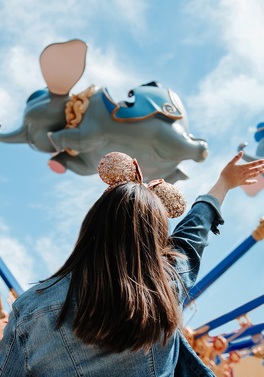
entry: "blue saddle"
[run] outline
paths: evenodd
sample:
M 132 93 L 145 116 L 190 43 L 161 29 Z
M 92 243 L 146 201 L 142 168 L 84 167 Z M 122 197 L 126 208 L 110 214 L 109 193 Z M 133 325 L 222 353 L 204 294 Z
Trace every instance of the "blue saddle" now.
M 135 102 L 130 102 L 126 101 L 119 103 L 114 102 L 114 101 L 109 94 L 107 88 L 102 88 L 103 100 L 107 108 L 113 119 L 119 122 L 134 122 L 143 120 L 152 117 L 159 117 L 166 121 L 172 123 L 176 120 L 183 118 L 183 107 L 177 94 L 168 89 L 150 83 L 150 84 L 143 85 L 136 88 L 129 92 L 129 97 L 135 96 Z

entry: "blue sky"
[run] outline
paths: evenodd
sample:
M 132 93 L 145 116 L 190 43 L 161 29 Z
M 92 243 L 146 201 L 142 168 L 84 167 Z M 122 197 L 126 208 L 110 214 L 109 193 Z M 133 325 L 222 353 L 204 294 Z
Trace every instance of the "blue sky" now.
M 155 80 L 172 89 L 179 95 L 187 110 L 190 132 L 196 136 L 206 139 L 209 145 L 209 154 L 205 162 L 199 164 L 191 160 L 182 162 L 180 166 L 189 176 L 190 180 L 178 182 L 190 206 L 198 195 L 206 192 L 214 182 L 225 163 L 232 158 L 241 142 L 248 141 L 247 152 L 255 155 L 257 145 L 253 138 L 257 123 L 264 121 L 264 47 L 264 6 L 262 0 L 214 0 L 177 1 L 173 0 L 108 0 L 71 0 L 46 2 L 29 0 L 22 3 L 18 0 L 10 0 L 2 5 L 0 11 L 0 116 L 1 132 L 8 132 L 19 127 L 22 118 L 25 102 L 31 93 L 46 86 L 39 65 L 39 55 L 48 44 L 79 38 L 88 44 L 86 67 L 83 77 L 72 90 L 73 94 L 85 89 L 90 85 L 106 86 L 114 99 L 118 101 L 126 98 L 128 91 L 138 85 Z M 0 143 L 0 254 L 23 288 L 28 288 L 30 283 L 47 277 L 59 267 L 70 253 L 76 240 L 82 219 L 92 203 L 99 197 L 105 187 L 97 176 L 81 177 L 68 171 L 63 175 L 57 175 L 48 168 L 49 155 L 32 150 L 27 144 L 15 145 Z M 185 323 L 194 328 L 263 294 L 264 286 L 264 241 L 258 243 L 199 298 L 194 309 L 185 313 Z M 264 191 L 253 197 L 248 197 L 240 187 L 230 192 L 223 206 L 224 225 L 219 236 L 209 235 L 209 245 L 205 251 L 199 278 L 203 276 L 247 237 L 251 234 L 264 214 Z M 263 322 L 263 306 L 249 314 L 253 323 Z M 5 287 L 1 282 L 0 287 L 4 304 L 6 296 Z M 233 322 L 225 328 L 235 329 L 239 326 Z M 178 220 L 174 220 L 171 225 L 175 225 Z

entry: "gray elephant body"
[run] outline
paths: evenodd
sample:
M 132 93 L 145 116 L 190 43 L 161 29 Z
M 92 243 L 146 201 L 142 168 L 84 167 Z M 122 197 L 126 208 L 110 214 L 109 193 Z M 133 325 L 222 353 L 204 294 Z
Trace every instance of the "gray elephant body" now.
M 65 124 L 65 116 L 64 111 L 66 103 L 69 99 L 69 95 L 61 96 L 51 93 L 47 88 L 36 92 L 31 95 L 28 100 L 24 111 L 23 120 L 21 127 L 13 132 L 4 134 L 5 133 L 0 133 L 0 141 L 8 143 L 27 143 L 37 150 L 50 153 L 56 152 L 50 141 L 47 135 L 47 131 L 53 132 L 61 129 L 63 124 Z
M 207 143 L 202 139 L 196 139 L 188 133 L 185 109 L 177 94 L 155 82 L 139 86 L 128 94 L 135 97 L 135 102 L 114 103 L 106 88 L 96 90 L 93 85 L 85 91 L 69 97 L 69 92 L 82 76 L 85 66 L 85 58 L 88 46 L 82 40 L 72 40 L 67 42 L 51 44 L 44 49 L 40 57 L 40 64 L 43 76 L 47 84 L 47 88 L 34 93 L 29 97 L 24 114 L 22 126 L 17 130 L 8 134 L 0 134 L 0 141 L 10 143 L 27 143 L 37 150 L 54 154 L 49 161 L 49 166 L 56 172 L 61 173 L 68 169 L 80 175 L 89 175 L 97 173 L 97 166 L 101 158 L 106 154 L 113 151 L 123 152 L 138 160 L 145 179 L 165 178 L 169 183 L 188 177 L 176 167 L 183 160 L 192 159 L 197 162 L 205 160 L 207 153 Z M 76 115 L 76 120 L 71 118 Z
M 168 175 L 175 173 L 175 167 L 182 161 L 188 159 L 192 159 L 196 161 L 202 161 L 205 157 L 207 145 L 203 139 L 193 139 L 187 132 L 186 128 L 176 122 L 172 123 L 167 122 L 155 117 L 133 122 L 118 122 L 112 119 L 102 99 L 103 93 L 100 88 L 90 100 L 90 104 L 85 114 L 81 123 L 77 128 L 65 129 L 52 133 L 52 139 L 55 145 L 61 150 L 70 148 L 78 151 L 79 155 L 75 157 L 69 155 L 68 157 L 64 155 L 67 159 L 67 167 L 79 174 L 95 174 L 97 166 L 102 156 L 112 151 L 117 151 L 125 153 L 133 157 L 136 157 L 143 171 L 144 176 L 147 180 L 159 177 L 168 179 Z M 76 157 L 79 157 L 81 170 L 76 164 Z M 81 166 L 83 160 L 87 169 L 85 173 Z M 61 160 L 59 156 L 55 156 L 54 160 Z M 178 169 L 177 176 L 182 176 Z
M 159 177 L 171 182 L 188 178 L 176 167 L 181 161 L 191 159 L 197 161 L 203 161 L 207 154 L 207 143 L 202 139 L 196 139 L 191 136 L 183 122 L 177 121 L 172 122 L 156 116 L 147 117 L 142 120 L 138 120 L 126 122 L 118 122 L 112 118 L 103 100 L 103 89 L 99 89 L 90 99 L 90 103 L 78 127 L 74 128 L 64 128 L 66 123 L 65 112 L 65 105 L 69 98 L 67 95 L 56 95 L 46 89 L 35 93 L 29 98 L 24 114 L 24 120 L 21 128 L 15 132 L 0 135 L 0 141 L 10 143 L 28 143 L 36 149 L 47 153 L 57 153 L 50 159 L 51 165 L 55 162 L 80 175 L 89 175 L 97 173 L 97 166 L 102 156 L 112 151 L 120 151 L 136 158 L 141 166 L 145 179 L 149 180 Z M 71 155 L 63 150 L 72 149 L 79 153 L 75 156 Z M 47 132 L 52 133 L 48 138 Z

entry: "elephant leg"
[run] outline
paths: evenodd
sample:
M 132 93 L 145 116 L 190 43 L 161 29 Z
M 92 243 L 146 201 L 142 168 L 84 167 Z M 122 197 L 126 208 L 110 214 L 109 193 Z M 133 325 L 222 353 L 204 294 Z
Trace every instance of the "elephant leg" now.
M 173 171 L 173 172 L 164 178 L 166 182 L 173 184 L 179 180 L 187 180 L 189 178 L 181 169 L 177 168 Z
M 59 131 L 53 132 L 48 132 L 47 135 L 51 143 L 57 152 L 61 152 L 65 149 L 70 148 L 75 150 L 79 152 L 81 144 L 80 137 L 80 132 L 79 128 L 75 128 L 73 129 L 64 129 Z
M 91 166 L 90 168 L 87 162 L 87 161 L 83 159 L 80 155 L 74 156 L 69 155 L 67 152 L 61 152 L 51 158 L 48 162 L 49 167 L 55 172 L 59 174 L 60 174 L 64 173 L 67 169 L 77 174 L 85 176 L 86 175 L 95 174 L 96 172 Z

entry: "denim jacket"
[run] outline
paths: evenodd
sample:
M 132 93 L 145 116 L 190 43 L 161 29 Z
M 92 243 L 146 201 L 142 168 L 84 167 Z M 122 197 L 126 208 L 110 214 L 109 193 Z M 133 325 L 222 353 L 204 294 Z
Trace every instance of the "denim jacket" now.
M 159 342 L 153 345 L 147 354 L 142 351 L 132 352 L 128 350 L 121 353 L 108 353 L 104 350 L 91 345 L 84 345 L 72 332 L 72 321 L 75 305 L 74 298 L 72 306 L 64 322 L 57 330 L 55 326 L 57 317 L 66 296 L 71 276 L 67 276 L 52 286 L 50 281 L 36 285 L 24 293 L 15 301 L 5 330 L 3 339 L 0 343 L 0 377 L 22 377 L 26 376 L 49 377 L 72 377 L 76 376 L 91 377 L 171 377 L 175 376 L 184 377 L 196 376 L 201 377 L 214 376 L 213 372 L 203 364 L 181 333 L 177 329 L 164 348 Z M 180 274 L 188 291 L 193 285 L 198 273 L 202 253 L 207 243 L 207 237 L 210 230 L 217 233 L 217 225 L 223 223 L 217 199 L 209 195 L 199 196 L 184 220 L 179 222 L 172 234 L 176 249 L 186 255 L 188 258 L 180 260 L 175 267 Z M 178 282 L 179 297 L 181 306 L 185 298 L 185 293 Z M 51 286 L 38 294 L 36 290 L 45 286 Z

